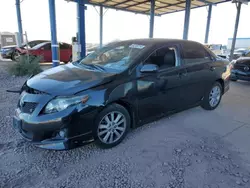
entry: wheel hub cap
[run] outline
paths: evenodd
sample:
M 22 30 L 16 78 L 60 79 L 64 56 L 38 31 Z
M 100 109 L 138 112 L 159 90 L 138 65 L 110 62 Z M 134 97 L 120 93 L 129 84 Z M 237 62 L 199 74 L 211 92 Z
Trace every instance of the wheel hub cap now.
M 221 90 L 219 86 L 214 86 L 211 91 L 209 97 L 209 102 L 211 107 L 215 107 L 219 102 L 221 97 Z
M 99 138 L 102 142 L 107 144 L 111 144 L 115 142 L 121 138 L 125 131 L 127 126 L 125 116 L 121 113 L 117 111 L 114 111 L 104 116 L 100 122 L 98 126 L 97 134 Z

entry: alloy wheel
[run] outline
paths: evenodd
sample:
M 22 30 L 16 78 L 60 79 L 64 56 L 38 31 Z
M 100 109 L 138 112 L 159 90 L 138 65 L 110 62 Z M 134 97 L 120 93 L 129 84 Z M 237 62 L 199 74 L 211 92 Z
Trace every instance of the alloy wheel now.
M 120 112 L 116 111 L 113 111 L 104 116 L 100 122 L 98 126 L 97 134 L 99 138 L 103 143 L 108 144 L 112 144 L 119 140 L 123 135 L 126 130 L 126 127 L 127 125 L 125 116 Z
M 221 91 L 220 87 L 216 85 L 216 86 L 213 87 L 209 95 L 209 103 L 211 107 L 215 107 L 220 101 L 221 95 Z
M 16 52 L 14 54 L 14 59 L 17 63 L 19 61 L 20 57 L 20 53 Z

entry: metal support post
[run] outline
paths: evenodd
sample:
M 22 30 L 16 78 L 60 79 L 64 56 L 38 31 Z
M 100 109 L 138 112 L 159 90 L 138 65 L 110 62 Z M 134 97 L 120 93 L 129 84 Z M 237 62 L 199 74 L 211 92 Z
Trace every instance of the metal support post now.
M 190 18 L 191 4 L 191 0 L 186 0 L 185 12 L 184 27 L 183 35 L 183 39 L 186 40 L 188 39 L 189 23 Z
M 100 47 L 102 47 L 103 43 L 103 6 L 100 6 L 100 14 L 99 12 L 100 16 Z
M 85 7 L 84 0 L 77 0 L 77 4 L 78 20 L 78 42 L 80 43 L 81 47 L 81 52 L 80 54 L 81 58 L 80 56 L 81 59 L 85 57 L 86 55 L 86 48 L 85 31 Z
M 55 4 L 55 0 L 49 0 L 49 7 L 50 19 L 51 35 L 51 43 L 52 55 L 52 59 L 53 67 L 54 67 L 58 66 L 60 62 L 59 59 L 59 55 L 58 50 L 59 46 L 57 41 L 57 37 L 56 22 Z
M 237 35 L 238 28 L 240 16 L 241 8 L 242 3 L 241 2 L 237 2 L 239 3 L 236 3 L 237 8 L 237 12 L 235 24 L 234 33 L 232 41 L 231 49 L 230 54 L 230 62 L 233 58 L 233 57 L 235 46 Z
M 149 34 L 149 38 L 153 38 L 154 27 L 154 23 L 155 11 L 155 0 L 151 0 L 150 16 L 150 27 Z
M 212 11 L 212 4 L 210 4 L 208 10 L 207 22 L 206 29 L 205 38 L 204 42 L 207 43 L 208 43 L 209 34 L 210 28 L 211 17 Z
M 23 42 L 23 35 L 22 22 L 21 15 L 20 4 L 20 0 L 16 0 L 16 8 L 17 18 L 18 26 L 19 38 L 21 45 Z

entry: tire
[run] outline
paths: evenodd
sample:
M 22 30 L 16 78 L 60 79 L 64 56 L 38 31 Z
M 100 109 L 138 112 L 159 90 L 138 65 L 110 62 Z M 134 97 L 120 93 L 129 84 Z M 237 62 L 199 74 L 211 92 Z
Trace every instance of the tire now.
M 96 143 L 96 144 L 102 148 L 110 148 L 115 146 L 119 144 L 125 137 L 130 128 L 131 119 L 129 114 L 127 110 L 122 106 L 118 104 L 113 104 L 108 106 L 99 113 L 95 120 L 95 124 L 94 128 L 93 133 Z M 112 119 L 112 115 L 113 117 L 113 122 Z
M 11 56 L 12 61 L 14 61 L 19 62 L 20 54 L 16 49 L 12 54 L 12 58 Z
M 16 49 L 15 51 L 12 56 L 13 56 L 13 61 L 19 62 L 20 58 L 20 51 L 19 53 Z
M 206 93 L 204 97 L 202 102 L 201 107 L 207 110 L 214 110 L 220 103 L 222 96 L 222 87 L 220 83 L 219 82 L 215 82 L 211 88 Z M 213 94 L 211 93 L 214 93 L 214 97 L 212 96 Z
M 15 52 L 14 51 L 11 55 L 11 60 L 14 61 L 15 61 L 14 56 Z

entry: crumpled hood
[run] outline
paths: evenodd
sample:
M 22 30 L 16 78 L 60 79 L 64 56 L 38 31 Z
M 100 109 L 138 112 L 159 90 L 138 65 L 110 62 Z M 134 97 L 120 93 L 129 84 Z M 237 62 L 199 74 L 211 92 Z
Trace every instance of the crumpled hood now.
M 15 45 L 11 45 L 9 46 L 5 46 L 0 49 L 8 49 L 18 47 Z
M 33 77 L 27 81 L 28 87 L 50 94 L 55 95 L 72 95 L 78 92 L 92 88 L 105 83 L 109 82 L 113 80 L 116 74 L 94 71 L 87 70 L 72 64 L 66 64 L 68 65 L 59 66 L 45 71 Z

